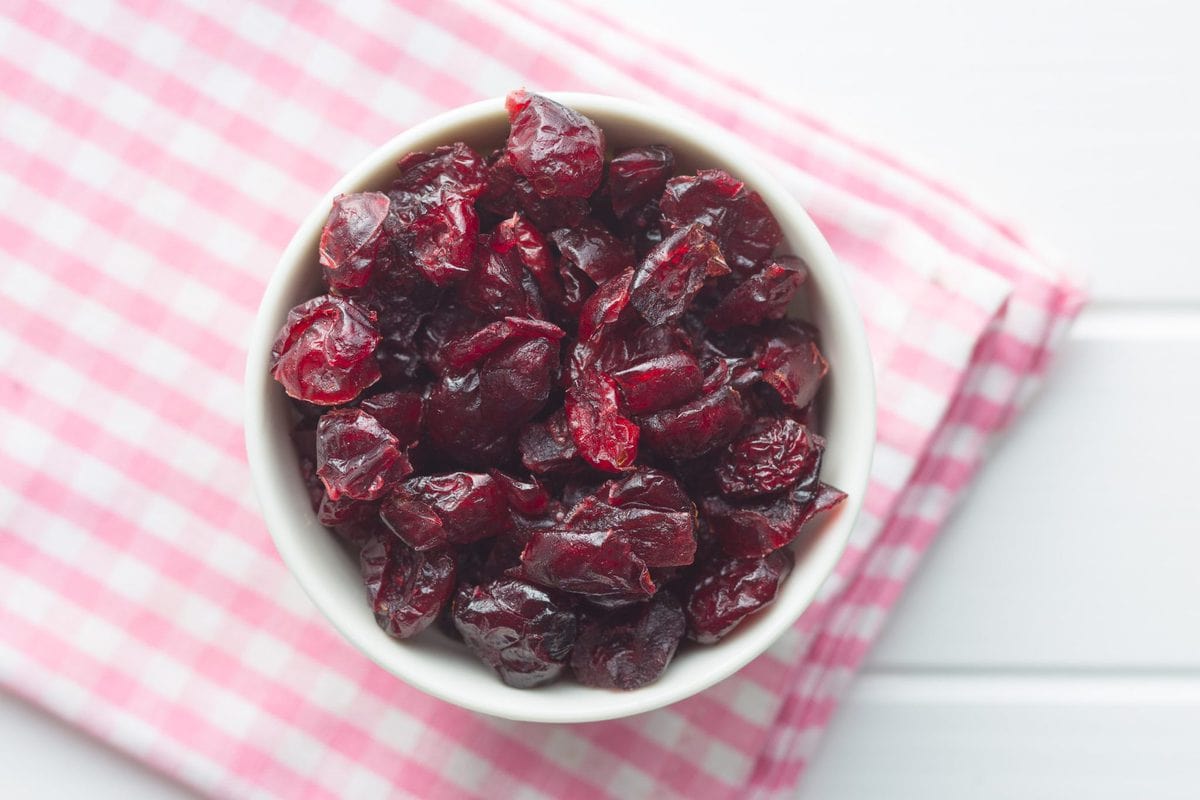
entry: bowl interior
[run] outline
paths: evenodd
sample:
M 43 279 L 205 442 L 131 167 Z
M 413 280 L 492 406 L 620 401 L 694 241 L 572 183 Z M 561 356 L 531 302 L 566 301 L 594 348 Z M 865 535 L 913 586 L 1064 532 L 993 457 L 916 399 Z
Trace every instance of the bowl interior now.
M 394 177 L 395 163 L 403 154 L 461 140 L 486 153 L 503 143 L 508 123 L 500 98 L 450 111 L 394 138 L 345 176 L 309 215 L 286 250 L 266 292 L 256 325 L 247 367 L 247 449 L 264 516 L 281 555 L 309 595 L 345 637 L 381 666 L 430 695 L 477 711 L 514 719 L 554 722 L 601 720 L 643 712 L 682 699 L 732 674 L 769 646 L 800 614 L 838 561 L 863 498 L 874 438 L 874 397 L 871 367 L 863 327 L 837 263 L 821 235 L 797 203 L 763 169 L 746 157 L 743 145 L 696 119 L 666 113 L 623 100 L 586 94 L 559 94 L 554 97 L 596 120 L 606 132 L 610 148 L 661 142 L 673 146 L 682 172 L 711 167 L 722 167 L 758 191 L 775 213 L 785 233 L 785 250 L 805 258 L 811 269 L 804 306 L 793 310 L 821 327 L 823 350 L 832 368 L 821 394 L 821 432 L 829 440 L 821 477 L 849 493 L 848 501 L 815 524 L 818 528 L 798 546 L 796 565 L 773 605 L 746 622 L 715 647 L 684 647 L 660 681 L 632 692 L 598 690 L 563 681 L 531 691 L 509 688 L 465 649 L 433 629 L 405 643 L 390 639 L 376 624 L 365 598 L 357 562 L 317 521 L 310 507 L 289 437 L 290 411 L 284 392 L 268 376 L 270 346 L 290 307 L 321 292 L 317 253 L 319 235 L 334 194 L 386 188 Z

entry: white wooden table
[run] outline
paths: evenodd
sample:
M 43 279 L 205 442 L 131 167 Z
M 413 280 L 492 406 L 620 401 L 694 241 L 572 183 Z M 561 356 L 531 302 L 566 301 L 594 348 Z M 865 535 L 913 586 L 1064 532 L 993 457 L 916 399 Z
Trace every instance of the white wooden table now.
M 761 0 L 706 5 L 695 0 L 606 0 L 648 33 L 696 48 L 712 61 L 924 164 L 1054 243 L 1093 278 L 1093 297 L 1044 392 L 1008 437 L 922 567 L 842 709 L 800 791 L 802 798 L 1200 797 L 1200 492 L 1196 485 L 1200 429 L 1200 80 L 1200 6 L 1185 0 L 932 0 L 916 3 L 858 0 L 816 4 Z M 0 698 L 0 797 L 187 797 L 187 793 L 12 699 Z

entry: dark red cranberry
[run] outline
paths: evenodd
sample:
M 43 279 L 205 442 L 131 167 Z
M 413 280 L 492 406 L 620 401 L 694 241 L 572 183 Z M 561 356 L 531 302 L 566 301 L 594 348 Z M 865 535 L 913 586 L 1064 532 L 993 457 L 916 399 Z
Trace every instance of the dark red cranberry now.
M 805 408 L 814 400 L 824 377 L 828 371 L 828 366 L 817 345 L 814 332 L 804 325 L 791 322 L 781 322 L 775 324 L 756 350 L 757 367 L 761 375 L 761 380 L 775 391 L 786 406 L 797 409 Z
M 391 636 L 402 639 L 414 636 L 432 624 L 448 600 L 455 586 L 455 557 L 449 549 L 420 552 L 411 549 L 389 534 L 367 541 L 361 552 L 360 561 L 364 580 L 378 624 Z
M 379 253 L 388 240 L 384 224 L 391 208 L 387 195 L 376 192 L 337 195 L 320 239 L 319 258 L 326 280 L 331 289 L 344 293 L 352 293 L 368 284 Z
M 632 414 L 644 414 L 675 406 L 692 399 L 700 389 L 703 380 L 699 364 L 691 353 L 680 351 L 638 361 L 612 372 L 612 377 L 620 389 L 625 407 Z
M 405 447 L 417 441 L 420 435 L 423 410 L 423 399 L 419 393 L 403 391 L 396 391 L 377 394 L 363 399 L 359 404 L 359 408 L 373 417 L 396 438 L 401 447 Z
M 619 506 L 610 505 L 596 496 L 585 497 L 563 520 L 563 527 L 575 533 L 591 536 L 602 536 L 611 534 L 628 543 L 633 554 L 648 566 L 675 566 L 691 564 L 696 546 L 694 535 L 695 508 L 689 500 L 685 509 L 666 508 L 634 504 Z
M 531 423 L 522 430 L 518 444 L 522 464 L 531 472 L 542 475 L 568 473 L 576 470 L 583 465 L 571 431 L 568 425 L 565 412 L 560 409 L 544 421 Z
M 760 420 L 727 448 L 715 471 L 722 493 L 731 498 L 746 498 L 769 494 L 785 489 L 801 481 L 814 479 L 819 469 L 823 442 L 798 422 L 789 418 Z
M 526 517 L 535 517 L 546 514 L 550 508 L 552 498 L 544 486 L 534 476 L 524 481 L 498 470 L 489 470 L 489 474 L 500 487 L 511 509 Z
M 774 600 L 782 582 L 792 568 L 793 560 L 790 550 L 778 550 L 763 558 L 724 560 L 707 563 L 695 572 L 686 588 L 685 612 L 687 617 L 689 638 L 703 644 L 710 644 L 719 641 L 750 615 L 768 605 Z
M 833 508 L 845 499 L 845 493 L 815 480 L 809 483 L 801 483 L 779 496 L 742 502 L 732 502 L 716 495 L 702 500 L 701 506 L 707 525 L 725 553 L 734 557 L 756 557 L 775 551 L 796 540 L 801 536 L 807 522 L 818 514 Z
M 674 155 L 671 149 L 664 145 L 651 145 L 624 149 L 615 154 L 609 165 L 608 186 L 612 209 L 617 217 L 624 218 L 660 197 L 674 168 Z
M 552 681 L 560 675 L 566 665 L 577 634 L 577 622 L 574 614 L 554 600 L 545 590 L 519 579 L 503 578 L 486 584 L 460 591 L 454 601 L 454 622 L 466 645 L 486 664 L 494 669 L 505 683 L 518 688 L 529 688 Z
M 674 231 L 695 224 L 701 225 L 715 238 L 729 266 L 743 273 L 750 272 L 764 259 L 770 256 L 783 239 L 782 231 L 770 211 L 757 193 L 746 189 L 745 185 L 722 170 L 701 170 L 694 176 L 683 176 L 670 179 L 659 203 L 665 231 Z
M 506 104 L 509 116 L 510 130 L 506 150 L 508 159 L 518 174 L 528 179 L 537 193 L 544 197 L 565 197 L 586 198 L 597 189 L 603 176 L 605 144 L 603 132 L 590 119 L 548 98 L 518 90 L 508 96 Z
M 487 180 L 487 170 L 484 160 L 466 144 L 458 142 L 451 145 L 439 147 L 430 152 L 417 152 L 408 154 L 398 162 L 399 177 L 392 183 L 391 192 L 418 196 L 422 200 L 453 195 L 474 199 L 479 197 L 485 189 Z
M 373 416 L 359 409 L 339 409 L 330 411 L 321 417 L 316 434 L 317 473 L 324 484 L 330 499 L 337 500 L 343 495 L 359 500 L 375 500 L 382 496 L 387 489 L 412 472 L 412 468 L 396 437 Z
M 632 468 L 637 456 L 639 427 L 620 413 L 615 382 L 604 374 L 594 371 L 587 371 L 567 390 L 566 405 L 567 420 L 577 448 L 583 459 L 596 468 L 610 472 L 621 472 Z
M 633 273 L 631 268 L 602 284 L 587 300 L 583 305 L 578 320 L 578 336 L 581 341 L 589 339 L 605 329 L 615 326 L 629 302 Z
M 661 325 L 680 318 L 706 279 L 727 274 L 729 270 L 715 241 L 698 224 L 679 229 L 667 237 L 649 253 L 636 268 L 632 284 L 630 302 L 646 321 L 653 325 Z
M 410 546 L 420 551 L 446 544 L 466 544 L 493 536 L 508 529 L 511 523 L 505 491 L 490 475 L 460 472 L 418 477 L 404 482 L 388 495 L 381 508 L 380 515 L 389 528 Z
M 570 592 L 601 597 L 644 599 L 653 595 L 655 588 L 644 561 L 634 553 L 631 542 L 614 530 L 578 531 L 567 529 L 534 530 L 520 556 L 525 575 L 536 583 Z
M 493 250 L 502 254 L 515 252 L 515 257 L 534 281 L 543 300 L 552 308 L 561 310 L 564 302 L 562 283 L 550 249 L 540 231 L 524 217 L 519 214 L 515 214 L 498 224 L 491 238 L 491 246 Z
M 632 690 L 653 682 L 660 677 L 673 657 L 686 629 L 686 619 L 680 602 L 668 592 L 661 592 L 649 602 L 637 604 L 581 623 L 571 661 L 573 673 L 580 683 L 592 687 Z
M 501 240 L 497 235 L 481 237 L 474 271 L 470 279 L 460 284 L 460 296 L 465 306 L 483 318 L 496 319 L 510 316 L 524 318 L 544 318 L 546 314 L 538 287 L 532 275 L 526 271 L 521 251 L 510 242 Z
M 661 411 L 639 418 L 643 443 L 660 455 L 672 459 L 696 458 L 728 443 L 737 435 L 745 423 L 746 415 L 745 405 L 737 390 L 724 386 L 685 405 Z
M 327 406 L 348 403 L 381 378 L 374 354 L 380 340 L 375 313 L 351 300 L 331 295 L 323 295 L 292 308 L 272 348 L 271 361 L 272 375 L 291 397 L 317 405 Z
M 560 229 L 552 232 L 549 237 L 560 252 L 560 272 L 571 270 L 584 274 L 597 285 L 618 275 L 635 264 L 632 247 L 619 239 L 594 219 L 588 219 L 576 227 Z
M 807 269 L 802 260 L 792 257 L 779 257 L 769 262 L 758 272 L 748 278 L 725 295 L 705 319 L 709 327 L 719 330 L 741 325 L 756 325 L 764 321 L 781 319 L 785 315 L 788 306 L 807 277 Z
M 318 522 L 327 527 L 335 527 L 363 522 L 377 517 L 379 502 L 361 501 L 342 494 L 336 501 L 330 498 L 326 493 L 322 498 L 317 510 Z

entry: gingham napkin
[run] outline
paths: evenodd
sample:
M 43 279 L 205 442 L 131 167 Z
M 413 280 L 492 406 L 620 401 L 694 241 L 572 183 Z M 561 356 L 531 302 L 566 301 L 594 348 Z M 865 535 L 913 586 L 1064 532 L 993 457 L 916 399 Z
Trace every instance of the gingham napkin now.
M 1026 398 L 1082 299 L 1076 288 L 1011 230 L 948 188 L 814 119 L 580 6 L 553 2 L 276 3 L 136 0 L 47 4 L 17 1 L 0 11 L 0 202 L 0 303 L 0 527 L 0 680 L 10 689 L 205 793 L 239 797 L 768 797 L 789 795 L 843 691 L 919 559 L 998 431 Z M 615 722 L 577 726 L 520 724 L 476 716 L 412 691 L 357 654 L 321 619 L 284 570 L 255 511 L 241 440 L 240 378 L 248 329 L 268 273 L 304 213 L 340 174 L 380 142 L 433 112 L 519 87 L 602 91 L 698 112 L 755 144 L 814 217 L 844 264 L 868 326 L 879 382 L 879 441 L 871 485 L 851 546 L 814 606 L 768 654 L 704 694 L 661 711 Z

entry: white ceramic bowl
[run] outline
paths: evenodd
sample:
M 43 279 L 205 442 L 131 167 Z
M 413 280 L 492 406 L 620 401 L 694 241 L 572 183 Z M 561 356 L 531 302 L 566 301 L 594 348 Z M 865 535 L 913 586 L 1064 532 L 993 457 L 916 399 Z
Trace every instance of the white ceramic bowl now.
M 820 519 L 818 530 L 798 547 L 796 565 L 773 603 L 715 646 L 684 646 L 659 681 L 629 693 L 589 688 L 567 680 L 529 691 L 509 688 L 462 646 L 432 630 L 404 643 L 390 638 L 377 626 L 365 595 L 357 563 L 314 518 L 289 437 L 289 406 L 283 390 L 269 377 L 269 352 L 290 307 L 320 293 L 317 242 L 335 194 L 385 188 L 393 178 L 396 162 L 402 155 L 461 140 L 486 153 L 504 141 L 508 127 L 503 99 L 491 99 L 452 110 L 404 132 L 376 150 L 340 180 L 303 221 L 275 269 L 260 307 L 249 348 L 246 382 L 246 440 L 250 466 L 266 524 L 283 559 L 314 602 L 351 644 L 398 678 L 442 700 L 480 712 L 512 719 L 548 722 L 586 722 L 634 715 L 684 699 L 733 674 L 769 647 L 803 612 L 841 555 L 864 496 L 874 441 L 875 404 L 872 369 L 863 325 L 833 252 L 805 212 L 764 167 L 748 156 L 744 144 L 698 119 L 606 96 L 566 93 L 552 96 L 593 119 L 605 130 L 610 147 L 666 142 L 675 149 L 681 174 L 700 168 L 721 167 L 758 191 L 779 220 L 787 239 L 783 249 L 805 258 L 811 270 L 804 307 L 796 311 L 821 327 L 823 351 L 832 367 L 822 392 L 822 432 L 828 441 L 821 477 L 850 495 L 838 510 Z

